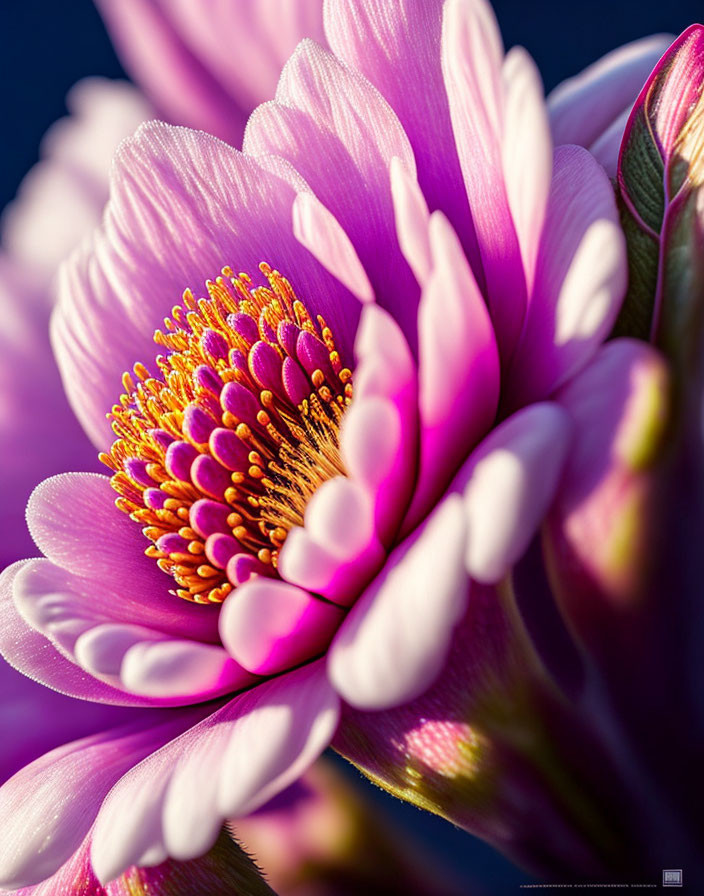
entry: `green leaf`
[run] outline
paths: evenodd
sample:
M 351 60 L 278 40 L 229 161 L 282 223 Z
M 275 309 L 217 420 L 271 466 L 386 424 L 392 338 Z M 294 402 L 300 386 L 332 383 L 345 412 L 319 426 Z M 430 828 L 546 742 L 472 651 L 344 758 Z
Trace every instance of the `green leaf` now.
M 694 333 L 699 333 L 704 302 L 704 235 L 701 187 L 704 182 L 704 27 L 694 24 L 672 44 L 650 76 L 636 102 L 625 131 L 620 153 L 617 186 L 622 223 L 627 240 L 629 260 L 629 288 L 614 334 L 653 340 L 671 359 L 686 363 Z

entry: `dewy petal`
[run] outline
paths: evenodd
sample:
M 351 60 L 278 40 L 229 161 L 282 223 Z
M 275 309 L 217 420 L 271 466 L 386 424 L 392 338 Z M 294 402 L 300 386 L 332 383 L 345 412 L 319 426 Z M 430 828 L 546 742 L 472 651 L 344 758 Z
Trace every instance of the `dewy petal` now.
M 501 396 L 506 408 L 514 408 L 547 396 L 585 364 L 609 332 L 618 313 L 627 283 L 627 264 L 625 242 L 620 226 L 612 187 L 605 173 L 586 150 L 575 146 L 563 146 L 556 149 L 553 181 L 545 226 L 542 235 L 535 283 L 520 340 Z
M 418 323 L 420 344 L 419 359 L 420 469 L 409 517 L 411 523 L 416 522 L 432 500 L 443 490 L 468 451 L 488 430 L 495 416 L 499 394 L 499 358 L 492 325 L 483 299 L 456 235 L 442 214 L 436 211 L 430 219 L 430 238 L 433 268 L 422 294 Z
M 492 10 L 483 0 L 446 0 L 443 16 L 442 64 L 455 138 L 466 190 L 474 220 L 486 282 L 486 291 L 503 362 L 510 358 L 519 334 L 526 303 L 526 283 L 519 244 L 509 204 L 502 160 L 505 122 L 506 89 L 502 72 L 503 52 L 501 40 Z M 522 129 L 531 127 L 532 120 L 523 120 Z
M 463 187 L 463 181 L 453 135 L 447 96 L 444 87 L 440 56 L 443 4 L 432 0 L 401 0 L 391 3 L 381 0 L 360 3 L 355 0 L 328 0 L 324 7 L 325 30 L 330 46 L 338 57 L 365 75 L 391 105 L 409 137 L 418 166 L 418 178 L 422 192 L 431 208 L 443 211 L 457 232 L 479 282 L 483 287 L 483 277 L 476 236 Z
M 480 444 L 459 473 L 450 491 L 462 493 L 467 529 L 465 564 L 471 577 L 484 584 L 492 584 L 499 581 L 514 562 L 522 555 L 553 498 L 569 448 L 572 430 L 568 416 L 557 404 L 541 403 L 520 411 L 501 424 Z
M 413 349 L 415 333 L 414 320 L 419 291 L 414 278 L 400 251 L 395 232 L 389 170 L 392 158 L 398 157 L 409 171 L 415 175 L 415 162 L 407 137 L 393 111 L 374 88 L 362 77 L 312 41 L 302 42 L 284 68 L 274 101 L 260 106 L 249 119 L 244 142 L 245 151 L 256 156 L 271 154 L 282 156 L 295 167 L 347 234 L 367 274 L 377 299 L 401 324 Z
M 297 194 L 307 189 L 305 183 L 283 160 L 267 159 L 259 163 L 206 134 L 151 121 L 121 145 L 114 164 L 109 202 L 101 230 L 64 267 L 59 278 L 59 302 L 52 321 L 53 340 L 71 402 L 92 439 L 103 448 L 113 437 L 104 414 L 113 404 L 122 373 L 138 361 L 147 363 L 158 354 L 151 338 L 187 286 L 198 291 L 227 264 L 256 276 L 259 263 L 267 261 L 305 289 L 309 313 L 322 315 L 331 328 L 344 362 L 348 365 L 361 304 L 300 245 L 292 233 L 292 206 Z
M 160 632 L 189 639 L 215 642 L 217 638 L 217 608 L 191 605 L 182 601 L 175 601 L 169 590 L 173 580 L 160 571 L 152 559 L 144 556 L 145 541 L 138 526 L 115 506 L 115 494 L 107 476 L 83 473 L 66 473 L 44 481 L 33 492 L 27 508 L 27 519 L 31 534 L 40 550 L 56 565 L 68 571 L 77 600 L 85 605 L 78 615 L 146 626 Z
M 390 556 L 382 572 L 361 596 L 335 638 L 328 654 L 328 668 L 331 681 L 344 699 L 355 707 L 370 710 L 385 709 L 414 699 L 428 688 L 442 668 L 455 625 L 464 613 L 470 580 L 464 569 L 466 542 L 466 525 L 464 511 L 460 497 L 453 495 L 443 501 L 429 519 Z
M 630 109 L 654 66 L 673 40 L 675 35 L 657 34 L 631 42 L 607 54 L 580 73 L 557 86 L 548 97 L 547 104 L 555 144 L 576 144 L 589 148 L 624 111 Z
M 0 789 L 0 820 L 3 836 L 0 840 L 0 886 L 12 888 L 35 884 L 54 873 L 79 847 L 91 826 L 103 799 L 113 784 L 126 770 L 183 729 L 191 718 L 174 715 L 160 724 L 144 720 L 70 743 L 54 750 L 22 769 Z
M 307 193 L 299 193 L 294 202 L 293 209 L 293 230 L 296 237 L 314 256 L 325 268 L 363 302 L 374 301 L 374 293 L 365 271 L 347 235 L 334 217 L 316 197 Z
M 92 862 L 98 878 L 105 883 L 133 864 L 155 865 L 171 854 L 184 861 L 196 857 L 212 845 L 225 818 L 248 814 L 298 778 L 330 742 L 338 722 L 339 700 L 326 679 L 324 665 L 320 661 L 264 683 L 234 699 L 133 768 L 114 787 L 103 804 L 96 822 L 92 847 Z

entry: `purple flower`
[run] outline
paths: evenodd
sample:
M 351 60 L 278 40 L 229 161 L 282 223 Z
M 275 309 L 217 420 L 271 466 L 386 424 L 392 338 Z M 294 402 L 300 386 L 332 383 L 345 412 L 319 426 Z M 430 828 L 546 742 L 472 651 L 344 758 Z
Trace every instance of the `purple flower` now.
M 144 126 L 118 153 L 104 225 L 63 271 L 52 333 L 70 401 L 114 475 L 67 474 L 41 484 L 28 506 L 29 529 L 46 558 L 17 564 L 4 574 L 3 655 L 29 675 L 72 696 L 133 707 L 134 721 L 43 757 L 9 782 L 1 792 L 3 880 L 10 887 L 41 880 L 69 858 L 92 828 L 92 863 L 101 881 L 129 867 L 198 856 L 212 844 L 224 818 L 247 814 L 297 777 L 332 739 L 343 700 L 365 711 L 398 706 L 422 694 L 442 671 L 455 627 L 466 613 L 470 582 L 496 583 L 523 551 L 554 493 L 570 439 L 569 418 L 547 397 L 587 364 L 613 323 L 625 286 L 625 258 L 612 189 L 604 172 L 583 148 L 552 148 L 539 77 L 524 50 L 504 55 L 491 11 L 481 3 L 451 2 L 382 17 L 338 3 L 328 7 L 326 35 L 335 55 L 306 40 L 286 65 L 274 101 L 254 111 L 241 154 L 210 136 L 155 123 Z M 201 297 L 182 290 L 211 276 Z
M 211 846 L 225 817 L 247 814 L 299 775 L 338 731 L 335 745 L 352 756 L 378 737 L 379 775 L 411 756 L 448 782 L 483 741 L 463 716 L 435 718 L 433 707 L 470 692 L 476 672 L 502 674 L 514 657 L 494 586 L 523 553 L 555 493 L 574 428 L 585 425 L 564 395 L 590 393 L 596 369 L 614 369 L 621 378 L 641 359 L 629 342 L 598 350 L 617 314 L 625 285 L 625 255 L 610 183 L 590 154 L 576 146 L 553 149 L 539 78 L 525 51 L 503 53 L 491 12 L 480 3 L 452 1 L 387 11 L 332 2 L 326 13 L 326 39 L 334 55 L 307 40 L 285 67 L 274 102 L 260 107 L 248 122 L 243 155 L 207 135 L 155 123 L 145 126 L 119 152 L 104 226 L 63 271 L 53 337 L 70 401 L 113 472 L 112 478 L 77 473 L 48 480 L 35 491 L 28 510 L 30 529 L 45 558 L 18 564 L 3 576 L 7 624 L 0 645 L 9 661 L 45 684 L 77 697 L 117 706 L 112 728 L 58 749 L 22 770 L 0 793 L 2 880 L 12 886 L 39 881 L 92 842 L 93 867 L 103 881 L 130 867 L 198 856 Z M 619 100 L 575 140 L 591 146 L 608 167 L 621 116 L 653 61 L 650 42 L 591 73 L 552 103 L 552 132 L 569 131 L 577 103 L 588 109 L 605 88 Z M 231 137 L 232 103 L 212 87 L 214 71 L 227 83 L 225 41 L 205 66 L 182 36 L 201 44 L 216 18 L 179 32 L 168 17 L 190 16 L 185 4 L 165 10 L 144 6 L 185 81 L 197 88 L 211 130 Z M 451 801 L 434 806 L 424 792 L 441 791 L 428 776 L 417 788 L 427 803 L 508 849 L 504 825 L 519 825 L 524 859 L 561 816 L 552 806 L 536 828 L 513 807 L 512 776 L 489 823 Z
M 299 41 L 307 36 L 324 43 L 322 0 L 308 0 L 292 3 L 287 0 L 269 0 L 263 3 L 231 2 L 205 2 L 198 0 L 97 0 L 97 4 L 127 71 L 141 86 L 163 118 L 209 132 L 239 147 L 249 113 L 257 104 L 270 98 L 275 89 L 282 66 Z

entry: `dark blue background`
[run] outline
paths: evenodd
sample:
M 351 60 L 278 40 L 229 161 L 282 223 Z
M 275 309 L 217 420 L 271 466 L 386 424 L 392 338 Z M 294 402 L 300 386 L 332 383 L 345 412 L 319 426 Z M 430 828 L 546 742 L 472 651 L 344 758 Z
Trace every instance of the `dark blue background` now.
M 0 208 L 12 198 L 22 177 L 37 158 L 38 143 L 49 125 L 65 113 L 64 96 L 73 83 L 91 73 L 117 78 L 124 74 L 91 0 L 70 0 L 69 4 L 48 0 L 1 0 L 0 5 L 0 79 L 3 101 L 2 164 L 0 168 Z M 497 0 L 494 4 L 506 45 L 523 44 L 536 59 L 548 90 L 615 46 L 657 31 L 679 32 L 704 16 L 703 4 L 685 0 L 643 3 L 636 0 L 592 0 L 588 3 L 520 0 Z M 369 796 L 399 824 L 424 842 L 431 854 L 455 871 L 471 895 L 517 893 L 521 882 L 529 880 L 490 848 L 435 818 L 393 800 L 369 785 Z

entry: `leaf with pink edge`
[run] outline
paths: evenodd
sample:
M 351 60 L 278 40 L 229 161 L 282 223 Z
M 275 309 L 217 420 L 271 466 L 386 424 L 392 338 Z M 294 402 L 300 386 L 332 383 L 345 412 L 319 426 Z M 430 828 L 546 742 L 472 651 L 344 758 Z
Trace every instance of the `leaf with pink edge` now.
M 629 288 L 616 329 L 617 334 L 636 336 L 656 342 L 673 358 L 681 357 L 686 341 L 682 338 L 692 330 L 704 292 L 704 268 L 700 260 L 704 244 L 701 186 L 704 182 L 704 26 L 692 25 L 672 44 L 654 69 L 637 100 L 626 127 L 619 157 L 617 184 L 629 256 Z

